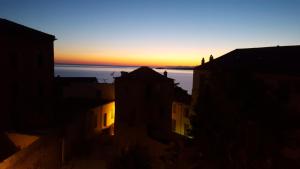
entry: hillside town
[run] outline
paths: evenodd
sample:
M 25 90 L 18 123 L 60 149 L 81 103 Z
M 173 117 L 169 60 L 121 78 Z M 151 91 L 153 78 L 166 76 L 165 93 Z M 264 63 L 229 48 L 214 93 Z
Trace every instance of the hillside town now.
M 198 168 L 209 169 L 228 168 L 243 169 L 248 168 L 267 169 L 280 168 L 293 169 L 300 168 L 300 65 L 300 46 L 281 46 L 237 49 L 217 58 L 212 57 L 207 61 L 203 60 L 193 70 L 193 86 L 191 95 L 175 83 L 174 79 L 170 78 L 167 71 L 162 74 L 147 66 L 142 66 L 130 72 L 121 72 L 121 76 L 115 78 L 113 83 L 99 83 L 96 77 L 66 77 L 54 75 L 54 43 L 58 39 L 54 36 L 5 19 L 0 19 L 1 72 L 3 72 L 1 86 L 0 143 L 0 169 L 55 169 L 106 168 L 110 169 L 129 168 L 194 169 Z

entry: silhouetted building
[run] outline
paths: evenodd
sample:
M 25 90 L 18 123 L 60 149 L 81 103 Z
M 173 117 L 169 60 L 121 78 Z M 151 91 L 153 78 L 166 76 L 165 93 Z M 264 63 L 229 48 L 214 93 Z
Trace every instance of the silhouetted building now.
M 141 67 L 129 73 L 122 73 L 122 76 L 115 79 L 116 114 L 115 125 L 116 144 L 122 149 L 137 144 L 145 145 L 156 140 L 163 143 L 167 143 L 170 139 L 171 131 L 172 106 L 174 87 L 174 80 L 167 77 L 155 71 L 148 67 Z
M 0 44 L 2 81 L 1 82 L 1 105 L 0 128 L 5 129 L 20 129 L 24 130 L 48 126 L 52 117 L 52 103 L 54 64 L 54 56 L 53 43 L 56 37 L 4 19 L 0 19 Z
M 210 142 L 204 147 L 217 146 L 211 144 L 216 142 L 221 143 L 215 150 L 222 150 L 216 154 L 226 160 L 226 154 L 221 154 L 223 150 L 228 151 L 227 154 L 238 152 L 243 152 L 243 157 L 239 155 L 233 156 L 232 161 L 241 166 L 247 166 L 251 163 L 255 162 L 260 163 L 258 168 L 268 162 L 272 167 L 285 168 L 299 168 L 300 152 L 299 144 L 300 132 L 300 127 L 299 123 L 300 117 L 300 65 L 300 46 L 279 46 L 272 47 L 241 49 L 234 50 L 220 57 L 199 66 L 195 67 L 193 78 L 192 105 L 198 117 L 198 124 L 199 130 L 195 132 L 203 131 L 202 137 L 207 133 L 217 133 L 217 137 L 210 135 L 206 135 Z M 198 133 L 199 138 L 202 135 Z M 231 145 L 232 149 L 228 149 Z
M 211 61 L 201 65 L 194 68 L 193 78 L 192 101 L 193 105 L 199 94 L 199 87 L 206 83 L 206 79 L 210 78 L 210 75 L 214 72 L 221 72 L 229 74 L 238 73 L 246 75 L 250 73 L 251 74 L 260 79 L 272 89 L 277 88 L 281 86 L 288 85 L 291 93 L 296 94 L 298 90 L 298 81 L 300 77 L 300 69 L 299 65 L 300 59 L 300 46 L 278 46 L 274 47 L 252 48 L 241 49 L 237 49 L 230 52 L 218 58 L 211 60 Z M 300 116 L 300 109 L 296 111 L 298 111 Z

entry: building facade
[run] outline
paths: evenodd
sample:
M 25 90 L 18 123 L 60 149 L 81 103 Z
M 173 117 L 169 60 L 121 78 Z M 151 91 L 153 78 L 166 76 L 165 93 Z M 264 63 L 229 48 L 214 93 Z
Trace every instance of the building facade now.
M 2 109 L 0 117 L 1 121 L 0 124 L 2 129 L 22 129 L 22 130 L 41 127 L 46 127 L 50 122 L 52 117 L 53 99 L 52 95 L 53 91 L 54 58 L 54 52 L 53 43 L 56 37 L 30 28 L 4 19 L 0 19 L 0 54 L 2 59 L 1 64 L 2 79 L 1 84 L 1 105 Z

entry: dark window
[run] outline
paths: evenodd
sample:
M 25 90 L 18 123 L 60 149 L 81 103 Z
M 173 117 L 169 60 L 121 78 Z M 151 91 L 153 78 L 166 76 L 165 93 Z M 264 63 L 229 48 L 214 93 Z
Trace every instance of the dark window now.
M 107 113 L 104 113 L 103 122 L 103 126 L 106 127 L 107 125 Z

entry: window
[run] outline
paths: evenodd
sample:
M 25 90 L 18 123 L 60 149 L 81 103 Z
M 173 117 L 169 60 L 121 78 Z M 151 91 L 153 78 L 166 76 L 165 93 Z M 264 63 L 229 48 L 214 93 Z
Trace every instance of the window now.
M 103 120 L 103 126 L 106 127 L 107 125 L 107 113 L 104 113 Z

